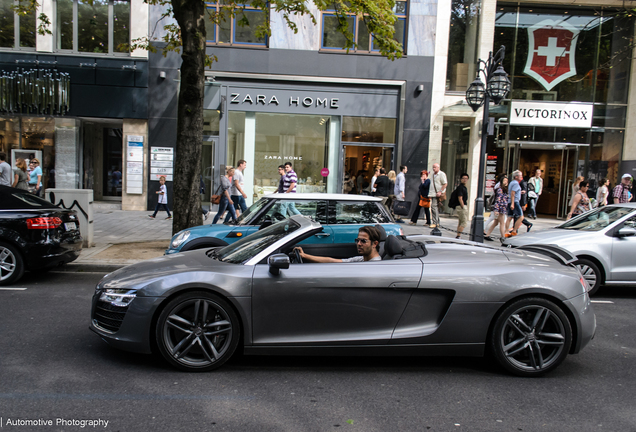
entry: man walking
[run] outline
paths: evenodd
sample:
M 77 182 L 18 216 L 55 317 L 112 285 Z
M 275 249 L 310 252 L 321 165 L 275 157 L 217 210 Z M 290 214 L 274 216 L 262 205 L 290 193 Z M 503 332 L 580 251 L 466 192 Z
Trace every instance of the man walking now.
M 379 173 L 380 173 L 375 183 L 375 190 L 374 195 L 383 198 L 382 204 L 385 205 L 389 195 L 390 195 L 390 182 L 386 174 L 386 170 L 384 168 L 380 168 Z
M 523 178 L 522 171 L 517 170 L 512 173 L 513 180 L 508 186 L 510 206 L 508 214 L 509 218 L 506 222 L 506 231 L 508 231 L 513 220 L 514 220 L 514 225 L 512 231 L 505 234 L 505 238 L 516 236 L 518 228 L 522 223 L 524 218 L 522 209 L 520 204 L 521 194 L 521 188 L 520 183 Z
M 449 206 L 453 206 L 458 217 L 458 222 L 456 239 L 459 239 L 468 222 L 468 193 L 466 185 L 469 179 L 469 175 L 466 173 L 462 173 L 460 177 L 460 183 L 453 193 L 456 197 L 456 201 L 451 203 L 449 199 Z
M 10 165 L 6 161 L 6 155 L 4 152 L 0 152 L 0 185 L 11 186 L 12 182 L 12 170 Z
M 285 169 L 284 165 L 279 165 L 278 168 L 278 172 L 280 176 L 278 187 L 276 193 L 284 193 L 284 183 Z
M 541 177 L 541 169 L 536 169 L 534 176 L 529 179 L 528 184 L 528 204 L 530 208 L 529 216 L 536 220 L 536 205 L 541 194 L 543 189 L 543 180 Z
M 396 177 L 394 189 L 395 200 L 397 204 L 398 201 L 405 201 L 405 175 L 408 170 L 408 166 L 400 166 L 400 172 Z M 401 220 L 401 216 L 397 216 L 397 221 Z
M 284 193 L 296 193 L 296 186 L 298 181 L 297 176 L 295 172 L 292 167 L 292 163 L 287 161 L 284 165 L 285 174 L 283 178 L 283 187 Z M 290 216 L 300 214 L 300 213 L 296 208 L 294 202 L 282 203 L 284 211 L 283 214 L 288 213 Z
M 613 190 L 612 195 L 614 204 L 627 203 L 630 199 L 629 193 L 630 185 L 632 179 L 631 175 L 626 173 L 622 177 L 621 183 L 616 186 Z
M 436 228 L 439 224 L 439 210 L 440 197 L 445 193 L 448 183 L 447 178 L 445 173 L 441 171 L 439 163 L 435 163 L 433 166 L 433 172 L 432 187 L 429 188 L 429 198 L 431 198 L 431 207 L 432 221 L 431 228 Z
M 232 185 L 230 189 L 231 200 L 233 201 L 237 217 L 239 216 L 238 211 L 244 212 L 247 208 L 245 200 L 247 196 L 243 189 L 244 185 L 244 177 L 243 173 L 245 169 L 247 164 L 245 160 L 239 160 L 234 175 L 232 179 Z M 228 213 L 224 221 L 228 223 L 232 216 Z

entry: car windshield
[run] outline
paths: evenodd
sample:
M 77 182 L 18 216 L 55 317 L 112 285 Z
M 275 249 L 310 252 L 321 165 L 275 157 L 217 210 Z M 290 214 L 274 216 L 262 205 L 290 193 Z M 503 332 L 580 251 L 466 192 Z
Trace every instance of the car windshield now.
M 0 202 L 2 202 L 2 208 L 6 210 L 25 209 L 54 209 L 58 208 L 54 204 L 27 191 L 11 188 L 4 188 L 0 194 Z
M 279 240 L 300 228 L 299 224 L 292 220 L 286 220 L 258 231 L 242 239 L 219 250 L 216 256 L 220 261 L 236 264 L 240 264 L 252 258 Z
M 244 212 L 240 215 L 237 221 L 237 225 L 250 225 L 255 216 L 259 213 L 261 209 L 267 205 L 271 200 L 266 198 L 262 198 L 252 205 Z
M 558 228 L 563 229 L 586 231 L 599 231 L 606 228 L 610 225 L 633 211 L 634 210 L 626 207 L 602 207 L 584 214 L 579 217 L 570 220 L 556 227 Z

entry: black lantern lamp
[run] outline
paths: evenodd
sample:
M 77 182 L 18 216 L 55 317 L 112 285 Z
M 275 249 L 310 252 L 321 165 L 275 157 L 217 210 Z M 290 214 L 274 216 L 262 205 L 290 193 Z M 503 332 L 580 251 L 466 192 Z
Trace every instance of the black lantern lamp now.
M 488 92 L 490 97 L 495 105 L 499 104 L 508 94 L 511 87 L 510 80 L 508 79 L 508 75 L 500 64 L 497 68 L 488 82 Z
M 466 99 L 469 105 L 475 113 L 481 106 L 484 102 L 485 98 L 485 86 L 478 75 L 477 78 L 471 83 L 466 92 Z

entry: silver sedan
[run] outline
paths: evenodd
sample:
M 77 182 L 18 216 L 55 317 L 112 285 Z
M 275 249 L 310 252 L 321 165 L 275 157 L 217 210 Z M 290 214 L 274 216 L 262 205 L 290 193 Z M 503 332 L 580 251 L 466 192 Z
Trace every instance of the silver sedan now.
M 602 285 L 618 284 L 623 285 L 636 285 L 636 203 L 625 203 L 606 206 L 592 210 L 563 223 L 553 228 L 519 235 L 505 240 L 503 244 L 513 248 L 530 245 L 556 245 L 568 251 L 577 257 L 576 264 L 588 282 L 591 287 L 590 294 L 594 294 Z

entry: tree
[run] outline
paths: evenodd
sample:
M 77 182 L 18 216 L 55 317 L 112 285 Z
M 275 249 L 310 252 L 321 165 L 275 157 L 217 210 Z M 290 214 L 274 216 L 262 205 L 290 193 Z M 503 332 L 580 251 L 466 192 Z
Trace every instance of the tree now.
M 180 92 L 178 101 L 176 153 L 173 189 L 174 207 L 173 234 L 183 229 L 202 224 L 202 219 L 199 192 L 200 164 L 202 148 L 204 80 L 204 69 L 217 59 L 206 54 L 206 19 L 218 24 L 236 16 L 239 25 L 249 25 L 249 21 L 243 11 L 245 6 L 235 0 L 223 0 L 218 10 L 208 9 L 204 0 L 145 0 L 149 5 L 168 6 L 160 20 L 173 17 L 178 24 L 164 24 L 165 35 L 162 40 L 166 45 L 161 49 L 164 55 L 171 51 L 180 53 L 182 58 Z M 396 0 L 311 0 L 319 11 L 331 10 L 338 17 L 339 29 L 346 39 L 345 49 L 356 47 L 353 33 L 349 30 L 347 17 L 358 16 L 362 18 L 382 55 L 391 60 L 402 57 L 402 47 L 393 37 L 396 18 L 393 12 Z M 307 5 L 308 0 L 250 0 L 250 6 L 264 11 L 265 21 L 256 28 L 257 36 L 270 35 L 270 15 L 272 10 L 282 16 L 288 26 L 296 33 L 298 29 L 293 17 L 309 15 L 313 24 L 317 25 L 317 20 Z M 127 47 L 130 51 L 139 48 L 157 52 L 156 39 L 151 35 L 134 41 Z M 15 11 L 21 14 L 34 13 L 38 5 L 37 0 L 29 0 L 27 6 L 18 6 Z M 37 31 L 50 33 L 48 19 L 43 13 L 40 17 L 41 26 Z M 90 5 L 97 0 L 88 0 Z

